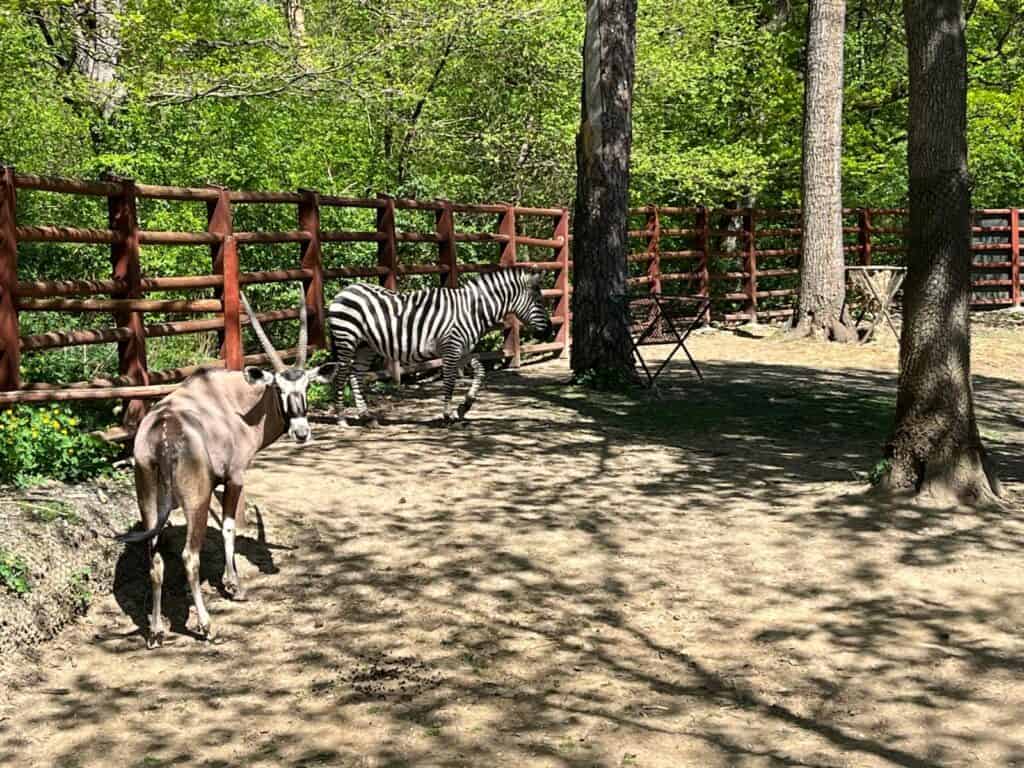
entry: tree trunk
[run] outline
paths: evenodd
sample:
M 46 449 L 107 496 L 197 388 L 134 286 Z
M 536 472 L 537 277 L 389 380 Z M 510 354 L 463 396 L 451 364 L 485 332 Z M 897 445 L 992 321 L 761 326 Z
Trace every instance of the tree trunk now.
M 820 336 L 839 341 L 850 341 L 854 336 L 844 322 L 845 282 L 842 219 L 841 159 L 842 153 L 843 49 L 845 23 L 845 0 L 810 0 L 809 11 L 807 61 L 804 107 L 803 162 L 803 233 L 801 253 L 800 289 L 797 311 L 793 321 L 795 334 Z
M 901 366 L 895 425 L 887 450 L 892 463 L 885 485 L 890 491 L 921 492 L 941 503 L 953 500 L 969 503 L 988 500 L 999 493 L 999 483 L 989 469 L 975 419 L 970 371 L 969 307 L 971 263 L 970 195 L 966 138 L 966 48 L 961 0 L 904 0 L 908 48 L 910 88 L 908 153 L 910 234 L 900 361 Z
M 72 6 L 73 21 L 72 30 L 74 64 L 79 72 L 89 80 L 92 86 L 90 98 L 104 121 L 108 121 L 126 98 L 126 90 L 116 77 L 121 51 L 120 27 L 117 16 L 122 10 L 122 0 L 80 0 Z
M 626 305 L 618 298 L 626 294 L 628 234 L 629 172 L 631 141 L 631 105 L 634 71 L 636 0 L 588 0 L 583 58 L 583 75 L 580 128 L 577 137 L 577 191 L 575 205 L 573 250 L 574 276 L 571 365 L 576 376 L 592 370 L 602 376 L 633 377 L 633 368 Z
M 306 35 L 305 12 L 303 0 L 283 0 L 283 9 L 290 37 L 297 44 L 303 44 Z

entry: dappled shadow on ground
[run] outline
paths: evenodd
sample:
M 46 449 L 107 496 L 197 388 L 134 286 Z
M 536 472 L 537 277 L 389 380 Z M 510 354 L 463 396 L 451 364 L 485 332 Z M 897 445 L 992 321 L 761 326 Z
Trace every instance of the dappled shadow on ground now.
M 470 424 L 446 430 L 428 427 L 438 408 L 437 385 L 404 389 L 379 429 L 318 428 L 317 441 L 303 450 L 281 443 L 262 456 L 250 479 L 251 494 L 262 505 L 276 574 L 248 566 L 249 603 L 233 604 L 206 590 L 222 642 L 213 646 L 187 638 L 148 654 L 137 636 L 82 643 L 80 660 L 25 692 L 20 716 L 0 721 L 0 764 L 31 754 L 47 764 L 239 765 L 868 766 L 1008 765 L 1024 760 L 1021 730 L 1024 603 L 1019 577 L 1024 526 L 1019 503 L 1002 510 L 924 510 L 881 503 L 863 490 L 889 426 L 895 394 L 892 373 L 708 360 L 702 363 L 708 382 L 701 386 L 682 365 L 669 371 L 659 396 L 618 397 L 565 388 L 563 365 L 493 375 Z M 987 379 L 976 383 L 983 426 L 1013 494 L 1024 470 L 1018 424 L 999 413 L 1019 393 L 1016 380 Z M 216 585 L 223 567 L 219 538 L 211 527 L 203 577 Z M 128 551 L 117 595 L 144 580 L 138 556 Z

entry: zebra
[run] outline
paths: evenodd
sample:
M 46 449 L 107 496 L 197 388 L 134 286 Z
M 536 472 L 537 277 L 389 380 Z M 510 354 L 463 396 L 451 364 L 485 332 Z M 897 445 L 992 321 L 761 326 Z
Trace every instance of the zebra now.
M 474 403 L 484 379 L 484 367 L 478 359 L 468 357 L 483 335 L 509 314 L 514 314 L 542 337 L 550 338 L 553 326 L 542 296 L 539 276 L 522 268 L 506 268 L 483 274 L 460 288 L 431 288 L 402 293 L 363 283 L 348 285 L 330 302 L 327 314 L 333 350 L 333 360 L 340 364 L 335 377 L 335 415 L 338 424 L 346 424 L 342 414 L 343 383 L 349 378 L 359 418 L 366 418 L 369 412 L 362 390 L 362 379 L 376 355 L 396 363 L 413 363 L 439 358 L 443 359 L 444 401 L 443 420 L 446 424 L 463 419 Z M 458 373 L 468 362 L 474 375 L 466 397 L 453 416 L 452 399 Z

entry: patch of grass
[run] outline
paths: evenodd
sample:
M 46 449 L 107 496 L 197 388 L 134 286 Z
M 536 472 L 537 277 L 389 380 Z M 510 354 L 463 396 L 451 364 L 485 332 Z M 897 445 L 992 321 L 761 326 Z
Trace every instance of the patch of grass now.
M 27 563 L 19 556 L 0 548 L 0 582 L 7 590 L 20 597 L 28 593 L 31 589 L 31 585 L 28 579 L 29 573 Z
M 68 503 L 58 500 L 38 502 L 23 501 L 19 502 L 19 506 L 31 515 L 34 520 L 41 523 L 50 523 L 61 520 L 70 524 L 77 524 L 82 520 Z
M 92 574 L 88 568 L 82 568 L 71 575 L 69 579 L 69 584 L 76 608 L 79 612 L 84 613 L 91 604 L 93 595 L 91 591 L 90 584 Z

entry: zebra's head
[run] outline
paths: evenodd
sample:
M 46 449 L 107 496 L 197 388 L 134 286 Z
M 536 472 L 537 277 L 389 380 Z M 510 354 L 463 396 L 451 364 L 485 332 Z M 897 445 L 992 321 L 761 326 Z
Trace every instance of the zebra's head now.
M 515 270 L 515 277 L 518 288 L 513 297 L 511 310 L 521 322 L 530 326 L 536 335 L 543 339 L 549 339 L 552 335 L 553 327 L 548 309 L 543 297 L 540 275 L 524 270 Z

